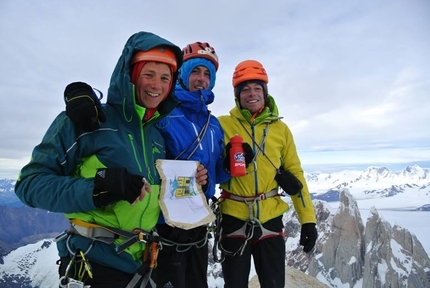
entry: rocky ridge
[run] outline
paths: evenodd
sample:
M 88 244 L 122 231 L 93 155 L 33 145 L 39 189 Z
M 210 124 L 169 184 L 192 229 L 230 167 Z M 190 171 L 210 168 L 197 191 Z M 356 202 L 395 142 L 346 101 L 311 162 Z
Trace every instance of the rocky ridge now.
M 332 287 L 430 287 L 430 259 L 417 237 L 406 229 L 396 225 L 392 226 L 381 217 L 373 207 L 364 227 L 361 216 L 356 202 L 348 190 L 344 189 L 340 194 L 340 204 L 336 212 L 332 213 L 326 202 L 314 200 L 314 204 L 317 216 L 319 237 L 314 251 L 308 254 L 304 253 L 298 245 L 300 234 L 300 226 L 294 211 L 288 212 L 285 216 L 285 237 L 287 248 L 286 260 L 288 265 L 316 278 L 323 283 Z

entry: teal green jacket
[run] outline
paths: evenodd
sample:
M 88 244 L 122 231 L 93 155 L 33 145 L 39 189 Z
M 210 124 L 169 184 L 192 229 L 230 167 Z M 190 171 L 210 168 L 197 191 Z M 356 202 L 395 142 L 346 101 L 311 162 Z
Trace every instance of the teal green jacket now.
M 155 226 L 160 212 L 158 202 L 160 179 L 155 167 L 156 159 L 165 159 L 165 144 L 162 136 L 155 127 L 156 123 L 169 114 L 178 104 L 172 93 L 161 103 L 155 115 L 148 121 L 142 122 L 145 111 L 144 107 L 136 106 L 133 86 L 130 79 L 130 60 L 136 51 L 146 51 L 156 46 L 167 45 L 173 48 L 177 56 L 179 68 L 182 62 L 182 53 L 179 47 L 153 33 L 139 32 L 130 37 L 125 46 L 112 75 L 106 103 L 103 107 L 107 119 L 98 130 L 91 132 L 77 131 L 74 125 L 64 112 L 59 114 L 49 128 L 39 145 L 34 148 L 30 162 L 21 171 L 15 189 L 16 194 L 25 204 L 54 212 L 63 212 L 69 218 L 74 218 L 97 224 L 131 231 L 135 228 L 150 230 Z M 140 175 L 148 180 L 152 187 L 152 193 L 146 195 L 144 200 L 132 206 L 126 201 L 120 201 L 115 204 L 99 209 L 94 206 L 92 195 L 94 187 L 93 179 L 98 168 L 106 167 L 126 167 L 129 173 Z M 125 240 L 119 238 L 114 245 L 96 242 L 87 255 L 89 259 L 128 273 L 135 273 L 141 263 L 144 244 L 138 243 L 131 246 L 124 252 L 117 255 L 114 247 Z M 74 252 L 78 247 L 85 252 L 91 243 L 90 239 L 77 235 L 70 238 L 68 245 Z M 65 239 L 57 243 L 60 256 L 66 256 L 68 252 Z

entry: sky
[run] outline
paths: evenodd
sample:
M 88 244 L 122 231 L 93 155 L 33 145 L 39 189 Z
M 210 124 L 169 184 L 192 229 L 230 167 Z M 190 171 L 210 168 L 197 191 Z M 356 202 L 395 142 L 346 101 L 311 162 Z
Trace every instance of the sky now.
M 316 170 L 329 172 L 334 169 L 373 166 L 384 166 L 395 169 L 412 164 L 430 167 L 430 36 L 430 2 L 425 0 L 338 1 L 246 0 L 201 2 L 196 0 L 130 1 L 75 0 L 59 1 L 4 0 L 0 2 L 0 138 L 0 178 L 16 178 L 20 169 L 29 161 L 32 149 L 38 144 L 52 121 L 64 108 L 63 94 L 66 84 L 75 81 L 84 81 L 105 93 L 105 102 L 110 77 L 127 39 L 137 31 L 150 31 L 182 47 L 195 41 L 208 42 L 215 48 L 220 60 L 215 89 L 215 101 L 209 107 L 215 116 L 227 114 L 234 105 L 233 89 L 231 79 L 235 66 L 243 60 L 254 59 L 262 62 L 269 76 L 268 91 L 275 99 L 284 122 L 291 128 L 304 169 L 308 171 Z

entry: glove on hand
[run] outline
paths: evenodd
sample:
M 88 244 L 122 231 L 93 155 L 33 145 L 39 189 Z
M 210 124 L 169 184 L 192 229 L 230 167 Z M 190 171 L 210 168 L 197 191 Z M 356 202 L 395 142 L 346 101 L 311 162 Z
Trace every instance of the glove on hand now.
M 93 200 L 96 207 L 100 208 L 117 202 L 121 200 L 125 200 L 132 204 L 141 193 L 141 189 L 144 187 L 143 177 L 141 176 L 128 173 L 126 168 L 106 168 L 98 170 L 94 179 L 95 187 L 93 193 Z
M 255 155 L 251 147 L 248 143 L 244 142 L 243 141 L 242 146 L 244 151 L 245 157 L 245 161 L 246 167 L 248 167 L 250 163 L 251 164 L 253 160 Z M 224 159 L 223 166 L 224 170 L 230 173 L 230 150 L 232 146 L 230 142 L 228 143 L 227 143 L 225 147 L 226 151 L 226 156 Z
M 242 146 L 243 147 L 245 154 L 245 159 L 246 167 L 248 167 L 252 162 L 255 156 L 253 151 L 251 147 L 248 143 L 244 142 L 243 141 Z M 231 148 L 231 144 L 229 142 L 230 146 Z
M 279 168 L 276 175 L 275 174 L 275 179 L 278 183 L 279 186 L 288 194 L 292 196 L 297 194 L 302 191 L 303 185 L 297 177 L 290 172 L 290 171 Z
M 307 223 L 302 225 L 301 230 L 300 240 L 299 244 L 304 246 L 303 251 L 307 253 L 311 251 L 315 245 L 318 235 L 317 236 L 316 224 L 314 223 Z
M 207 189 L 208 191 L 209 183 L 209 178 L 206 183 L 207 184 L 201 185 L 201 186 L 203 193 L 206 193 Z
M 66 114 L 76 126 L 88 132 L 96 130 L 100 127 L 100 122 L 105 122 L 106 118 L 105 114 L 101 106 L 101 102 L 95 94 L 91 86 L 83 82 L 72 82 L 65 88 L 64 95 L 66 106 Z

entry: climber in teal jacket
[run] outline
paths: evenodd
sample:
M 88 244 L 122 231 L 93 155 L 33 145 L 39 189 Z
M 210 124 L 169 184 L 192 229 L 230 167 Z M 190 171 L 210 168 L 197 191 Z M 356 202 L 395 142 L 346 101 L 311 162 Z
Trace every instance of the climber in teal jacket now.
M 75 82 L 67 86 L 65 92 L 66 99 L 72 99 L 68 105 L 68 110 L 59 114 L 49 128 L 39 145 L 34 148 L 30 162 L 21 170 L 15 189 L 16 195 L 27 205 L 55 212 L 63 212 L 72 221 L 76 229 L 57 242 L 63 268 L 69 264 L 67 260 L 79 251 L 83 251 L 90 263 L 93 271 L 80 279 L 74 279 L 96 287 L 125 287 L 142 265 L 145 242 L 137 242 L 125 248 L 121 254 L 116 249 L 128 239 L 121 236 L 115 238 L 113 243 L 98 241 L 83 232 L 95 227 L 107 227 L 131 232 L 135 229 L 150 231 L 157 222 L 160 211 L 158 201 L 160 178 L 155 166 L 156 159 L 165 159 L 165 141 L 155 125 L 175 108 L 178 104 L 172 93 L 177 77 L 177 72 L 182 64 L 182 50 L 172 43 L 154 34 L 140 31 L 129 38 L 119 59 L 111 78 L 106 105 L 97 107 L 97 119 L 90 119 L 99 128 L 89 133 L 85 126 L 75 125 L 68 116 L 73 115 L 74 102 L 78 107 L 80 101 L 93 91 L 86 83 Z M 200 165 L 196 177 L 201 185 L 206 184 L 206 171 Z
M 195 160 L 203 164 L 208 170 L 208 183 L 203 188 L 207 200 L 214 196 L 216 184 L 227 181 L 231 177 L 223 168 L 224 135 L 218 119 L 212 115 L 208 107 L 214 100 L 215 96 L 212 90 L 216 81 L 216 72 L 219 66 L 218 57 L 213 47 L 208 42 L 195 42 L 185 46 L 182 50 L 184 62 L 180 70 L 174 93 L 176 98 L 181 103 L 170 114 L 159 121 L 156 126 L 166 141 L 166 159 Z M 198 243 L 187 249 L 181 248 L 181 252 L 177 251 L 177 246 L 165 246 L 159 253 L 157 270 L 155 279 L 158 286 L 162 287 L 169 282 L 175 287 L 207 287 L 207 265 L 208 261 L 207 234 L 207 226 L 203 225 L 190 229 L 182 229 L 167 225 L 161 213 L 156 230 L 163 237 L 171 241 L 183 243 Z M 80 111 L 79 116 L 73 120 L 78 125 L 82 124 L 88 127 L 88 132 L 98 128 L 91 125 L 91 117 L 85 117 L 85 105 L 75 108 Z M 88 105 L 97 109 L 98 103 L 89 102 Z M 67 110 L 72 103 L 66 101 Z

